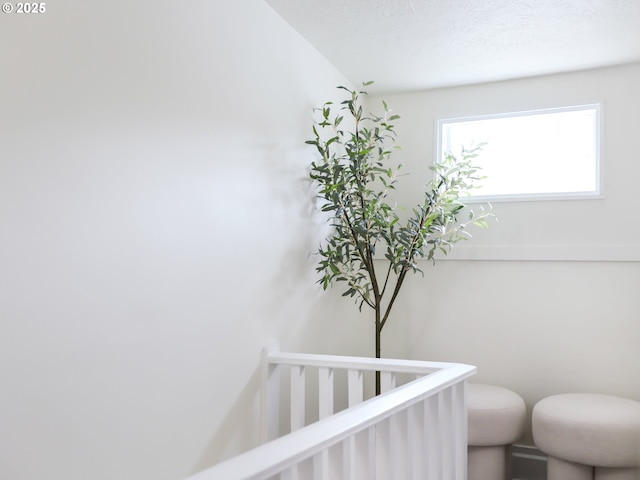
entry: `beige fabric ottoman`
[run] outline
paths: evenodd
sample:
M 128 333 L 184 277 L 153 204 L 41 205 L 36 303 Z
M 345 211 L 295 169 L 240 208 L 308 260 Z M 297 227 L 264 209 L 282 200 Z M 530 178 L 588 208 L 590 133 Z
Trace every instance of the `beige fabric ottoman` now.
M 467 395 L 468 403 L 468 480 L 505 480 L 509 478 L 510 463 L 507 458 L 510 445 L 519 439 L 524 433 L 526 417 L 526 409 L 524 400 L 516 393 L 505 388 L 483 384 L 469 383 Z
M 532 416 L 532 426 L 534 442 L 538 448 L 549 456 L 548 467 L 548 480 L 640 480 L 640 402 L 608 395 L 580 393 L 553 395 L 542 400 L 535 405 Z

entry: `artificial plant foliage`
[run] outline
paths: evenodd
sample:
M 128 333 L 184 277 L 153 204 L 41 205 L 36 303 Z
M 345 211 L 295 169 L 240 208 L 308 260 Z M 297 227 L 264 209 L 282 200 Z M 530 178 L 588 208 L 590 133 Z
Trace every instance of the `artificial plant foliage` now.
M 483 145 L 461 150 L 459 157 L 449 153 L 431 167 L 433 173 L 431 182 L 425 187 L 423 200 L 412 211 L 408 218 L 401 220 L 396 203 L 390 195 L 397 187 L 401 164 L 389 165 L 392 154 L 397 148 L 393 121 L 400 119 L 382 101 L 383 113 L 379 115 L 364 114 L 361 98 L 367 91 L 340 87 L 348 97 L 338 105 L 328 102 L 317 110 L 318 116 L 313 125 L 313 139 L 306 142 L 316 148 L 320 158 L 312 163 L 310 175 L 317 188 L 324 212 L 328 212 L 333 229 L 328 239 L 318 250 L 320 257 L 317 269 L 322 275 L 319 281 L 325 289 L 337 282 L 345 284 L 344 296 L 355 297 L 360 309 L 365 305 L 375 311 L 375 352 L 378 359 L 381 355 L 381 333 L 387 323 L 393 306 L 408 273 L 422 272 L 418 262 L 421 258 L 435 261 L 435 254 L 439 251 L 446 255 L 457 241 L 470 237 L 465 228 L 471 224 L 486 228 L 490 210 L 482 208 L 479 214 L 465 208 L 462 200 L 481 176 L 473 163 Z M 460 219 L 464 209 L 465 221 Z M 376 388 L 379 394 L 379 380 Z

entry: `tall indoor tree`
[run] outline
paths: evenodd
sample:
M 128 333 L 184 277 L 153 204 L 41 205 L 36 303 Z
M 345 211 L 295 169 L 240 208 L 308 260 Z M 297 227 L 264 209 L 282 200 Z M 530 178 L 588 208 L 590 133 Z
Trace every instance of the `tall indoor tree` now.
M 401 165 L 387 166 L 396 147 L 396 134 L 393 123 L 399 116 L 393 115 L 384 101 L 382 115 L 364 114 L 360 97 L 367 92 L 339 86 L 349 95 L 338 107 L 329 102 L 317 110 L 319 115 L 313 126 L 314 139 L 305 142 L 316 148 L 320 158 L 311 164 L 310 175 L 322 200 L 322 211 L 329 214 L 332 232 L 318 251 L 320 259 L 317 269 L 322 275 L 319 281 L 325 290 L 337 281 L 345 284 L 344 296 L 355 297 L 360 309 L 365 305 L 375 311 L 375 356 L 381 357 L 381 335 L 408 273 L 422 272 L 417 261 L 424 258 L 434 261 L 437 251 L 447 254 L 456 242 L 469 236 L 465 228 L 471 224 L 486 228 L 490 210 L 482 208 L 479 214 L 466 208 L 462 200 L 481 177 L 473 162 L 483 145 L 461 150 L 459 157 L 448 153 L 431 167 L 432 179 L 425 188 L 422 202 L 414 208 L 408 218 L 401 220 L 390 194 L 396 187 Z M 379 372 L 376 376 L 376 394 L 381 393 Z M 373 83 L 368 81 L 363 88 Z

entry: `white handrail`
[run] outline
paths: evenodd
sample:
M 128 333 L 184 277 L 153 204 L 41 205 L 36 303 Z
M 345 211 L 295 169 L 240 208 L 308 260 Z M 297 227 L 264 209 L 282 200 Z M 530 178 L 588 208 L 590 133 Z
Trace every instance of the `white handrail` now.
M 271 349 L 267 354 L 268 363 L 343 369 L 412 373 L 426 375 L 402 386 L 299 429 L 190 477 L 186 480 L 253 480 L 276 478 L 290 478 L 291 468 L 311 458 L 321 473 L 324 459 L 329 449 L 353 440 L 354 436 L 390 421 L 401 412 L 424 405 L 422 427 L 426 428 L 431 420 L 435 429 L 441 424 L 443 438 L 436 438 L 438 434 L 422 433 L 427 444 L 429 438 L 448 463 L 425 476 L 434 480 L 457 479 L 466 479 L 466 379 L 475 373 L 476 367 L 460 364 L 367 358 L 282 353 Z M 443 442 L 453 445 L 448 452 L 436 443 Z M 443 416 L 440 408 L 443 404 L 447 420 L 438 420 L 437 415 Z M 313 478 L 329 478 L 326 471 Z M 389 478 L 375 474 L 361 478 Z M 441 396 L 447 392 L 447 402 Z M 408 424 L 408 415 L 403 424 Z
M 318 367 L 325 367 L 345 369 L 354 369 L 366 371 L 373 371 L 422 374 L 429 374 L 436 371 L 454 366 L 461 365 L 455 363 L 437 362 L 395 359 L 346 356 L 324 355 L 281 352 L 277 351 L 268 354 L 268 360 L 270 364 L 300 365 Z

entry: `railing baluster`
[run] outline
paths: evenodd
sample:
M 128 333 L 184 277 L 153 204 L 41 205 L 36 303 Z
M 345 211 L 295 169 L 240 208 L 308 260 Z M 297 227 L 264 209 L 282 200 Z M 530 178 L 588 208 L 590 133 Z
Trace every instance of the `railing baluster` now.
M 408 457 L 407 461 L 408 469 L 408 478 L 412 480 L 421 480 L 424 478 L 423 461 L 425 444 L 424 443 L 422 415 L 423 409 L 422 403 L 419 403 L 408 408 L 406 417 L 407 439 L 407 453 Z
M 366 475 L 367 480 L 376 480 L 377 476 L 376 471 L 376 451 L 377 447 L 376 442 L 376 438 L 377 436 L 376 431 L 379 424 L 376 424 L 369 428 L 367 432 L 368 448 L 367 446 L 368 454 L 366 459 L 367 461 L 367 477 Z
M 329 451 L 325 450 L 313 456 L 313 480 L 328 480 L 328 474 L 327 470 L 328 464 L 328 452 Z
M 432 427 L 429 422 L 429 415 L 428 413 L 430 400 L 432 399 L 428 398 L 423 400 L 420 405 L 422 412 L 422 420 L 421 425 L 423 432 L 423 445 L 422 468 L 423 476 L 420 477 L 427 480 L 431 479 L 429 469 L 430 463 L 429 446 L 430 448 L 429 429 Z
M 391 390 L 396 387 L 396 373 L 387 371 L 385 372 L 381 372 L 381 394 Z
M 467 382 L 463 381 L 451 387 L 453 394 L 452 404 L 453 424 L 454 455 L 455 477 L 456 480 L 467 480 L 467 469 L 467 403 L 466 396 Z
M 411 465 L 410 461 L 408 437 L 407 420 L 408 412 L 405 408 L 389 418 L 390 426 L 390 461 L 389 478 L 405 479 L 409 479 Z
M 399 437 L 398 430 L 398 414 L 395 414 L 387 419 L 388 427 L 387 439 L 389 443 L 387 448 L 389 453 L 385 472 L 386 473 L 385 478 L 392 480 L 395 476 L 395 470 L 402 468 L 399 449 L 402 447 L 396 443 Z M 396 478 L 405 478 L 400 472 Z
M 425 402 L 425 426 L 427 434 L 427 444 L 426 448 L 427 466 L 427 480 L 443 480 L 442 475 L 442 467 L 441 456 L 442 446 L 440 418 L 440 396 L 439 394 L 434 397 L 429 397 Z
M 443 472 L 443 480 L 454 480 L 454 476 L 455 472 L 453 467 L 454 457 L 453 447 L 454 443 L 452 423 L 452 392 L 450 387 L 442 391 L 438 396 L 441 401 L 440 410 L 440 414 L 442 430 L 442 442 L 443 448 L 442 452 Z
M 355 446 L 356 438 L 354 434 L 346 439 L 342 443 L 342 450 L 343 454 L 342 461 L 342 479 L 354 479 L 356 470 L 355 460 L 355 456 L 356 444 Z
M 348 403 L 349 407 L 353 406 L 362 402 L 364 397 L 364 384 L 363 373 L 361 370 L 349 369 L 348 372 Z
M 334 413 L 334 371 L 332 368 L 324 367 L 320 367 L 318 370 L 319 394 L 319 419 L 326 418 Z
M 376 460 L 375 462 L 376 480 L 391 480 L 393 472 L 392 466 L 395 465 L 395 446 L 391 438 L 391 424 L 393 417 L 380 421 L 376 426 L 376 430 L 375 441 L 376 439 L 375 452 Z
M 305 367 L 298 365 L 293 365 L 291 368 L 291 418 L 291 431 L 293 431 L 303 427 L 305 423 Z

